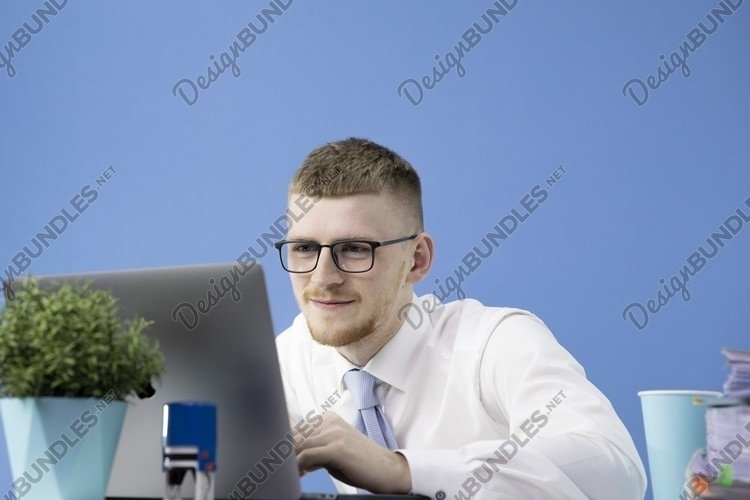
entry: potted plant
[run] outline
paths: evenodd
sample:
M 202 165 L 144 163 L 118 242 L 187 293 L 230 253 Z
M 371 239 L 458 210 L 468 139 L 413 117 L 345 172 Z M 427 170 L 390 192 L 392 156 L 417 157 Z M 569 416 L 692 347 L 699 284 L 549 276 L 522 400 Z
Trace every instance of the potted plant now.
M 28 277 L 9 288 L 6 283 L 6 303 L 0 313 L 0 411 L 11 469 L 11 484 L 0 485 L 0 497 L 5 498 L 80 500 L 104 498 L 126 408 L 125 396 L 141 393 L 164 373 L 164 360 L 155 341 L 150 340 L 142 333 L 152 322 L 139 317 L 126 321 L 120 317 L 116 298 L 108 291 L 93 289 L 91 283 L 63 283 L 44 290 L 33 277 Z

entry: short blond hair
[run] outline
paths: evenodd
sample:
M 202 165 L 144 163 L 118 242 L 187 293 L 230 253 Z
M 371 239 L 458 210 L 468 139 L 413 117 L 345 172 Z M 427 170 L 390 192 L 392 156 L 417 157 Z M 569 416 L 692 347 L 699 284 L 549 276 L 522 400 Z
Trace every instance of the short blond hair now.
M 421 196 L 421 183 L 418 174 L 408 162 L 390 149 L 366 139 L 351 137 L 344 140 L 330 142 L 310 152 L 291 180 L 289 186 L 289 195 L 300 194 L 313 198 L 337 197 L 361 193 L 389 194 L 402 201 L 403 207 L 415 226 L 413 230 L 424 232 L 423 212 Z

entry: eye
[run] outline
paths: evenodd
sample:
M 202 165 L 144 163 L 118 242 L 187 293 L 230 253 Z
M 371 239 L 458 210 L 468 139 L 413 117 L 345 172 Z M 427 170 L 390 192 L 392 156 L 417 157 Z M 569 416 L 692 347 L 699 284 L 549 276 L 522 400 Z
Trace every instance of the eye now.
M 290 243 L 290 250 L 295 253 L 300 254 L 305 254 L 310 253 L 318 251 L 315 246 L 307 242 L 301 242 L 297 243 Z
M 353 255 L 357 254 L 368 253 L 371 251 L 371 247 L 365 244 L 359 243 L 350 242 L 343 245 L 341 251 L 348 254 Z

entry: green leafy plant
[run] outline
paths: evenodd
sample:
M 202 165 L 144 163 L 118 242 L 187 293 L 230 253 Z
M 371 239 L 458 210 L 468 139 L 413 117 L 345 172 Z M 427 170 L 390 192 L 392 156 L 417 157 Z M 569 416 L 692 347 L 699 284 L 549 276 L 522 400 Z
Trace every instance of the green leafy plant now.
M 156 341 L 151 341 L 141 332 L 154 322 L 138 317 L 125 322 L 119 318 L 116 298 L 108 291 L 94 290 L 91 283 L 64 283 L 51 290 L 42 289 L 34 278 L 28 277 L 13 284 L 14 298 L 6 302 L 4 309 L 0 313 L 0 395 L 6 397 L 102 397 L 112 390 L 120 400 L 131 394 L 144 392 L 154 378 L 158 380 L 164 373 L 164 360 Z

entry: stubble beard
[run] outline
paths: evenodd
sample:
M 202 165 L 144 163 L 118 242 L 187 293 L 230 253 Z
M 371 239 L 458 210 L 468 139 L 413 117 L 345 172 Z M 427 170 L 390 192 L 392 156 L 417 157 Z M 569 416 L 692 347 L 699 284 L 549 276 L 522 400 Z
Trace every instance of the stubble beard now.
M 310 319 L 306 316 L 307 325 L 313 339 L 320 344 L 333 347 L 343 347 L 362 340 L 366 338 L 376 331 L 388 321 L 388 314 L 397 298 L 405 273 L 406 262 L 401 269 L 388 288 L 378 299 L 374 306 L 374 311 L 362 321 L 351 326 L 334 327 L 335 319 L 324 321 L 329 324 L 319 328 L 311 324 Z

